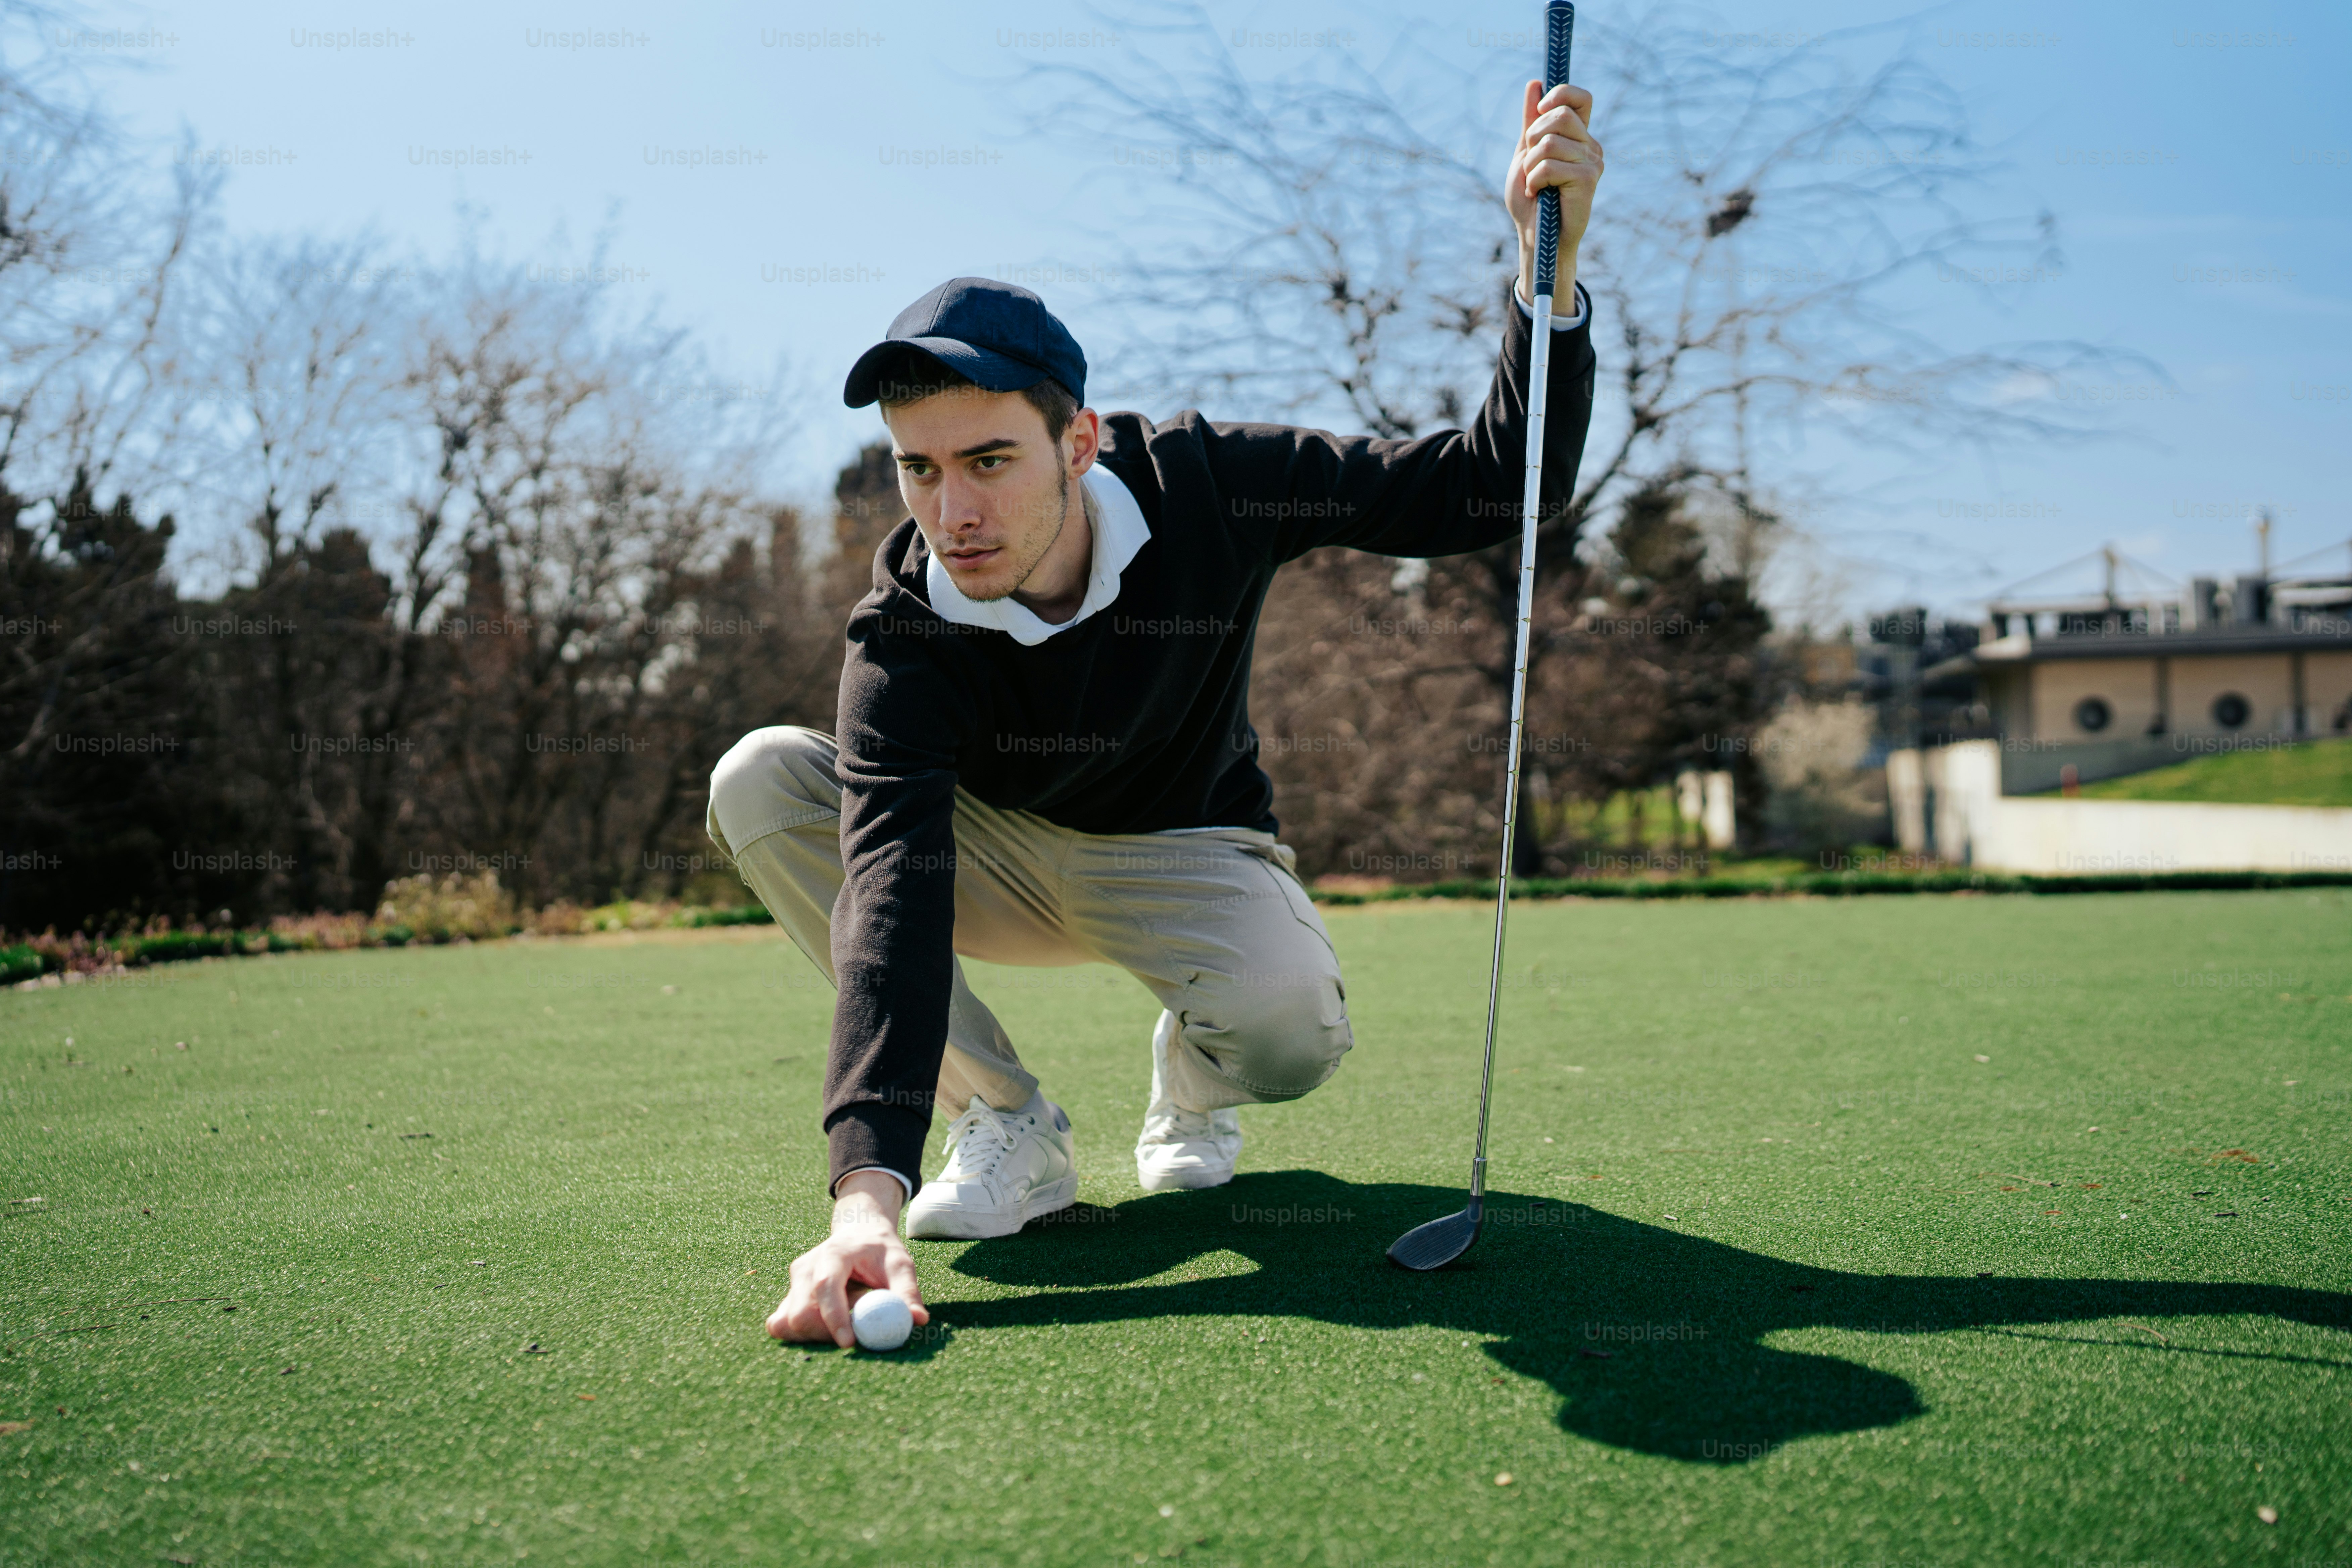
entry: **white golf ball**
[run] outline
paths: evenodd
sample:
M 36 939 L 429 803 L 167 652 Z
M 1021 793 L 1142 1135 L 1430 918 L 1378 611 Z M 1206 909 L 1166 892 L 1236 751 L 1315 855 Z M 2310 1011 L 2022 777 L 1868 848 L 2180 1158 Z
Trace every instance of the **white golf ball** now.
M 908 1303 L 893 1291 L 877 1289 L 867 1291 L 856 1301 L 852 1311 L 854 1333 L 860 1347 L 870 1351 L 886 1352 L 902 1347 L 909 1337 L 914 1323 Z

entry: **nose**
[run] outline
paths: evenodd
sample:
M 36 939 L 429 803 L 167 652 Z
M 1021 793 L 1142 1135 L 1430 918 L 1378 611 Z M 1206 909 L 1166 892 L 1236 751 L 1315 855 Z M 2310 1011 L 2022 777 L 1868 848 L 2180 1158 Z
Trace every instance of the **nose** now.
M 981 501 L 978 487 L 964 476 L 951 469 L 944 475 L 937 492 L 940 509 L 937 526 L 947 532 L 966 532 L 979 527 L 986 519 Z

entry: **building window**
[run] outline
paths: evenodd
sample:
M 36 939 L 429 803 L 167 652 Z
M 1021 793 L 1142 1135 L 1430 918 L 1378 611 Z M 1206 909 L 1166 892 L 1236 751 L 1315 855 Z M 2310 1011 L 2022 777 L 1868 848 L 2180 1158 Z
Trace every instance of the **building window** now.
M 2095 697 L 2086 697 L 2077 703 L 2074 710 L 2074 724 L 2083 731 L 2095 733 L 2105 731 L 2112 721 L 2113 714 L 2111 707 L 2105 700 Z
M 2221 728 L 2233 731 L 2244 727 L 2252 716 L 2252 705 L 2244 696 L 2234 692 L 2226 692 L 2216 698 L 2211 707 L 2212 718 Z

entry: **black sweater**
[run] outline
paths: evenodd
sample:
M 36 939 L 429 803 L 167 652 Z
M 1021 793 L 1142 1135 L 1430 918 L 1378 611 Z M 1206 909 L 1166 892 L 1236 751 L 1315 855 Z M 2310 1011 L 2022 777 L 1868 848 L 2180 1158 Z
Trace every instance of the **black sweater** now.
M 852 612 L 837 710 L 845 879 L 830 927 L 838 986 L 824 1107 L 833 1179 L 866 1165 L 918 1176 L 948 1022 L 954 906 L 953 795 L 960 785 L 982 801 L 1091 835 L 1240 825 L 1273 831 L 1272 792 L 1245 710 L 1254 631 L 1276 567 L 1318 546 L 1341 545 L 1392 556 L 1432 557 L 1472 552 L 1517 536 L 1525 483 L 1526 384 L 1533 326 L 1515 300 L 1506 303 L 1501 363 L 1473 427 L 1406 441 L 1352 437 L 1274 425 L 1212 423 L 1192 411 L 1157 426 L 1130 412 L 1106 416 L 1100 458 L 1135 497 L 1152 535 L 1124 570 L 1114 603 L 1035 646 L 937 616 L 928 602 L 929 552 L 912 519 L 900 522 L 876 552 L 872 590 Z M 1572 488 L 1590 418 L 1594 363 L 1588 322 L 1553 336 L 1542 478 L 1547 515 L 1557 515 Z

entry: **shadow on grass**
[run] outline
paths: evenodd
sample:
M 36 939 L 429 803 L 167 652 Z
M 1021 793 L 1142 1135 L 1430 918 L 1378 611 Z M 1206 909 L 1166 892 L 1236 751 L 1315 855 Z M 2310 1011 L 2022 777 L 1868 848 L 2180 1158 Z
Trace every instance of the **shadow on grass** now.
M 1759 1342 L 1773 1331 L 1811 1327 L 1908 1334 L 2125 1318 L 2138 1325 L 2105 1341 L 2154 1352 L 2254 1355 L 2176 1345 L 2149 1319 L 2256 1313 L 2341 1330 L 2352 1329 L 2352 1295 L 2288 1287 L 2144 1280 L 1868 1275 L 1811 1268 L 1558 1200 L 1491 1193 L 1479 1246 L 1454 1268 L 1415 1276 L 1386 1263 L 1385 1246 L 1410 1226 L 1459 1206 L 1459 1190 L 1403 1184 L 1353 1185 L 1315 1172 L 1246 1173 L 1219 1190 L 1153 1195 L 969 1246 L 953 1266 L 956 1271 L 1039 1293 L 1008 1300 L 939 1303 L 933 1310 L 960 1330 L 1203 1315 L 1294 1317 L 1377 1330 L 1424 1325 L 1497 1337 L 1489 1352 L 1512 1371 L 1546 1381 L 1565 1398 L 1565 1429 L 1621 1448 L 1703 1463 L 1744 1464 L 1797 1437 L 1895 1426 L 1927 1409 L 1906 1379 L 1829 1355 L 1784 1352 Z M 1142 1284 L 1194 1258 L 1228 1250 L 1259 1265 L 1247 1276 Z M 2262 1356 L 2352 1365 L 2350 1341 L 2342 1358 Z

